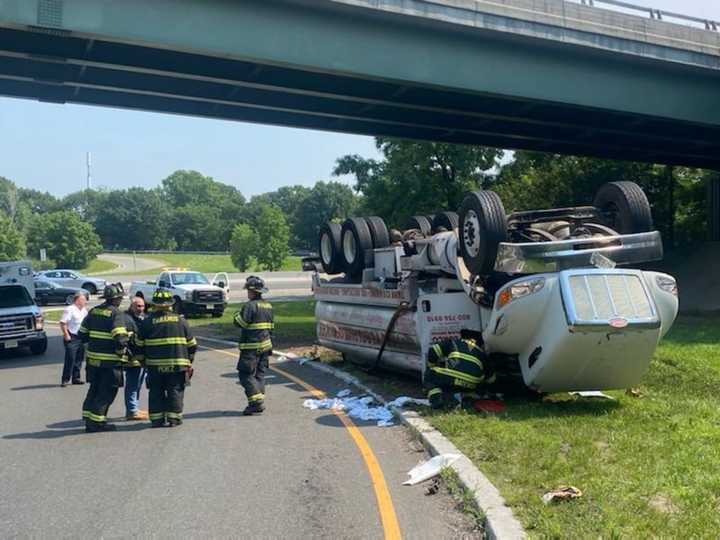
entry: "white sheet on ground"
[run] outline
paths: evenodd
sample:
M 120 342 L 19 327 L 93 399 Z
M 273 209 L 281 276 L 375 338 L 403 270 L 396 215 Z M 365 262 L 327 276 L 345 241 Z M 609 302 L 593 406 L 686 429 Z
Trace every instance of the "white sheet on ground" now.
M 594 398 L 612 400 L 616 399 L 600 391 L 577 391 L 575 392 L 570 392 L 570 394 L 585 398 Z
M 438 475 L 442 469 L 451 465 L 462 456 L 458 454 L 440 454 L 416 466 L 407 473 L 411 477 L 406 481 L 402 485 L 415 485 L 432 478 Z
M 429 401 L 402 396 L 396 399 L 384 406 L 380 405 L 374 405 L 374 399 L 368 396 L 354 397 L 349 396 L 350 390 L 345 390 L 338 393 L 337 397 L 333 398 L 317 399 L 308 399 L 303 402 L 303 407 L 313 410 L 322 409 L 340 410 L 345 412 L 349 417 L 365 421 L 376 421 L 379 427 L 386 427 L 394 425 L 393 418 L 392 407 L 402 407 L 409 403 L 415 403 L 423 405 L 429 405 Z

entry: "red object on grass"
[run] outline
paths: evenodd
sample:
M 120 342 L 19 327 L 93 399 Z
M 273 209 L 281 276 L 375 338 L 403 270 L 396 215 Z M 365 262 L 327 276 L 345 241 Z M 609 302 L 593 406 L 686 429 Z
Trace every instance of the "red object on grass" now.
M 476 411 L 481 412 L 500 413 L 505 412 L 506 408 L 504 402 L 497 400 L 476 400 L 474 403 L 474 407 Z

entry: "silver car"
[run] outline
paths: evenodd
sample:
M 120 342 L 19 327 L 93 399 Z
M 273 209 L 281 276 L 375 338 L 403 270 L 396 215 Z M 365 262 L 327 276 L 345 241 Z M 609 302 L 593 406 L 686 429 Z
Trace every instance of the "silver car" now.
M 39 272 L 37 276 L 44 279 L 49 279 L 62 286 L 80 288 L 87 290 L 91 294 L 96 294 L 101 293 L 107 282 L 102 279 L 86 276 L 72 270 L 57 269 Z

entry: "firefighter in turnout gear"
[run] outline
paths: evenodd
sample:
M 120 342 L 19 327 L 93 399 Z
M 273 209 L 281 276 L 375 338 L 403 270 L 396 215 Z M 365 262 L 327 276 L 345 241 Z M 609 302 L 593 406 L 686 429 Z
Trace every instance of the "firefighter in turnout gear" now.
M 78 333 L 81 339 L 88 344 L 86 368 L 87 372 L 87 379 L 90 384 L 83 406 L 83 415 L 87 432 L 112 431 L 116 430 L 116 425 L 107 423 L 107 412 L 117 394 L 119 388 L 123 386 L 123 367 L 127 362 L 128 333 L 126 328 L 124 316 L 119 307 L 125 292 L 120 284 L 111 284 L 104 288 L 102 296 L 104 302 L 90 311 L 82 323 Z
M 262 294 L 269 292 L 261 278 L 254 276 L 249 276 L 244 287 L 247 291 L 249 301 L 234 316 L 234 324 L 242 329 L 239 344 L 240 354 L 237 367 L 240 382 L 244 388 L 248 403 L 243 415 L 261 414 L 264 410 L 265 392 L 265 384 L 264 380 L 273 346 L 271 339 L 274 326 L 272 304 L 262 299 Z
M 168 290 L 157 289 L 152 298 L 153 308 L 152 313 L 140 323 L 136 345 L 141 348 L 147 372 L 149 389 L 149 416 L 152 427 L 173 427 L 182 424 L 182 417 L 185 386 L 192 375 L 192 364 L 197 347 L 197 341 L 192 335 L 188 324 L 183 316 L 172 311 L 174 300 L 172 295 Z
M 460 339 L 448 339 L 432 345 L 428 354 L 424 383 L 428 390 L 428 398 L 432 408 L 437 409 L 451 407 L 458 404 L 453 394 L 459 393 L 466 396 L 474 394 L 480 386 L 493 384 L 496 378 L 495 373 L 485 352 L 481 349 L 482 339 L 477 333 L 469 330 L 462 330 Z

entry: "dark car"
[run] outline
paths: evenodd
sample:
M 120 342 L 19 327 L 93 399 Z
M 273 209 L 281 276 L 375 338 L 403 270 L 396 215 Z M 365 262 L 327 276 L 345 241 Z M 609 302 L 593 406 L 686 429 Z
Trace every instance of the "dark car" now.
M 87 299 L 89 299 L 89 292 L 84 289 L 72 287 L 66 287 L 53 282 L 49 280 L 34 280 L 35 294 L 35 300 L 39 305 L 58 304 L 64 304 L 69 305 L 73 303 L 75 294 L 80 291 L 84 292 Z

